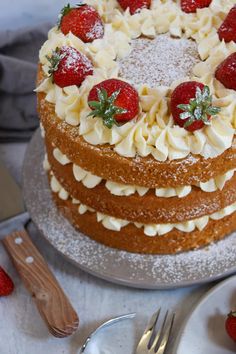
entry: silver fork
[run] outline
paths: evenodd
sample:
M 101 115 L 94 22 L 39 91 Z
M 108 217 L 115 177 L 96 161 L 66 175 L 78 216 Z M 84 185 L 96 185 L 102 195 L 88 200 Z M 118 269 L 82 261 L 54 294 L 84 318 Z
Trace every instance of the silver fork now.
M 158 319 L 160 315 L 161 309 L 160 309 L 155 313 L 154 313 L 148 324 L 140 341 L 136 350 L 136 354 L 164 354 L 170 335 L 173 325 L 175 314 L 169 314 L 167 311 L 162 322 L 159 326 L 159 328 L 155 334 L 155 329 L 157 326 Z

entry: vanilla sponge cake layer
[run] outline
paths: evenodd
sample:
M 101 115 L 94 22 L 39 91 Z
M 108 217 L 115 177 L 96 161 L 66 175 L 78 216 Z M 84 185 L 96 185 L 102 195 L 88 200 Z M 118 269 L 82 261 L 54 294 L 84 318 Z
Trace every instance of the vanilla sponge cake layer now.
M 223 189 L 211 193 L 207 193 L 196 187 L 193 188 L 190 194 L 183 198 L 174 197 L 168 198 L 157 197 L 152 189 L 145 196 L 140 196 L 136 193 L 129 196 L 117 196 L 113 195 L 106 189 L 104 181 L 93 188 L 88 188 L 76 180 L 73 174 L 73 167 L 71 163 L 62 166 L 53 155 L 53 147 L 47 140 L 46 147 L 49 163 L 54 174 L 62 186 L 74 198 L 80 200 L 80 202 L 94 209 L 99 212 L 123 219 L 135 222 L 148 223 L 172 223 L 181 222 L 197 218 L 214 213 L 232 204 L 236 201 L 236 174 L 226 183 Z
M 152 254 L 173 254 L 190 250 L 205 246 L 213 242 L 215 242 L 223 238 L 230 233 L 236 228 L 236 212 L 219 220 L 210 220 L 207 225 L 202 231 L 196 230 L 192 232 L 186 233 L 175 229 L 165 235 L 153 237 L 146 236 L 141 228 L 137 228 L 134 224 L 130 224 L 122 228 L 121 231 L 114 231 L 106 229 L 101 223 L 97 221 L 96 214 L 89 211 L 81 215 L 78 212 L 78 206 L 69 199 L 65 200 L 60 199 L 56 193 L 53 193 L 54 200 L 61 213 L 80 231 L 89 237 L 107 246 L 135 253 Z

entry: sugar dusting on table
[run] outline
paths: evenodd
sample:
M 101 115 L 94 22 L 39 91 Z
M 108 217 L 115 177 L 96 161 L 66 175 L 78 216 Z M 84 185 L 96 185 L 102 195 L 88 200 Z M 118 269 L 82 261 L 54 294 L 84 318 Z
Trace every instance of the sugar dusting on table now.
M 155 39 L 139 38 L 132 41 L 132 50 L 129 56 L 120 61 L 120 75 L 133 83 L 133 85 L 138 86 L 142 84 L 146 84 L 152 88 L 159 85 L 170 86 L 174 81 L 191 76 L 192 69 L 196 63 L 200 61 L 197 49 L 197 45 L 193 40 L 182 38 L 173 38 L 168 34 L 158 35 Z

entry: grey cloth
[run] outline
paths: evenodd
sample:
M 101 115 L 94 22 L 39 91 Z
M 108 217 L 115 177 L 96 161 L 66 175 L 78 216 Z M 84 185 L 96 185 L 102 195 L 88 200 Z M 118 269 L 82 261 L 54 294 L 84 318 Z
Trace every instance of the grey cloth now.
M 0 31 L 0 142 L 24 141 L 30 138 L 33 132 L 37 127 L 39 123 L 36 110 L 36 96 L 33 91 L 35 87 L 39 49 L 47 37 L 47 33 L 52 24 L 45 23 L 36 27 L 23 29 L 15 31 Z

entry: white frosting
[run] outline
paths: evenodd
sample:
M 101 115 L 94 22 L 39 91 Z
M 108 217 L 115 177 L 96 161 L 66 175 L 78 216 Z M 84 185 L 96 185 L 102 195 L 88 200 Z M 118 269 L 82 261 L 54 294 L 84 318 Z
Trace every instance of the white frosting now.
M 210 220 L 220 220 L 236 211 L 236 203 L 235 203 L 215 213 L 208 216 L 204 216 L 199 218 L 181 223 L 157 224 L 150 224 L 134 223 L 99 213 L 96 213 L 97 217 L 97 221 L 102 223 L 104 227 L 110 230 L 116 231 L 120 231 L 121 229 L 129 224 L 133 224 L 140 229 L 142 227 L 145 235 L 150 236 L 160 236 L 165 234 L 175 229 L 186 233 L 191 232 L 197 229 L 201 231 L 205 228 Z M 84 206 L 83 206 L 83 213 L 92 210 Z M 80 208 L 79 211 L 80 214 Z
M 93 188 L 99 184 L 102 180 L 103 179 L 99 177 L 94 175 L 84 170 L 80 167 L 77 165 L 73 164 L 73 173 L 75 178 L 78 182 L 82 182 L 85 187 L 89 188 Z
M 108 229 L 114 231 L 120 231 L 121 229 L 129 224 L 133 224 L 138 228 L 143 228 L 145 235 L 150 236 L 160 236 L 165 234 L 175 229 L 186 233 L 191 232 L 197 229 L 201 231 L 205 228 L 209 221 L 210 220 L 220 220 L 236 211 L 236 202 L 231 205 L 224 208 L 219 211 L 212 214 L 195 219 L 180 223 L 156 224 L 146 224 L 129 222 L 129 221 L 117 218 L 97 212 L 93 209 L 81 203 L 77 200 L 73 200 L 75 204 L 79 204 L 78 209 L 79 214 L 83 215 L 87 212 L 96 212 L 97 221 L 102 223 L 103 226 Z M 51 187 L 54 193 L 58 193 L 59 197 L 64 200 L 68 199 L 69 195 L 56 179 L 54 175 L 52 175 L 51 180 Z
M 54 175 L 52 174 L 51 178 L 50 183 L 51 188 L 54 193 L 58 193 L 59 198 L 63 200 L 67 200 L 69 198 L 69 194 L 61 185 Z
M 199 154 L 206 158 L 212 158 L 221 154 L 232 145 L 236 124 L 235 112 L 236 108 L 236 91 L 225 89 L 214 77 L 215 68 L 225 58 L 236 50 L 236 42 L 227 43 L 219 41 L 217 30 L 229 10 L 235 3 L 234 1 L 213 0 L 210 7 L 199 9 L 195 14 L 186 14 L 181 11 L 179 4 L 170 0 L 163 2 L 153 0 L 151 10 L 145 9 L 131 17 L 128 11 L 121 11 L 116 1 L 100 1 L 90 0 L 89 3 L 96 7 L 105 22 L 105 33 L 104 37 L 86 45 L 71 33 L 65 36 L 54 27 L 49 33 L 49 38 L 43 46 L 40 52 L 40 61 L 46 74 L 48 70 L 48 62 L 45 55 L 50 55 L 52 50 L 63 45 L 69 45 L 79 50 L 92 58 L 95 66 L 93 76 L 88 76 L 80 87 L 73 86 L 62 89 L 52 83 L 52 79 L 46 78 L 36 90 L 46 92 L 46 100 L 54 104 L 57 115 L 71 125 L 79 127 L 79 132 L 87 142 L 93 145 L 108 143 L 113 146 L 115 151 L 122 156 L 133 157 L 137 154 L 141 156 L 151 155 L 159 161 L 185 158 L 190 153 Z M 165 33 L 169 31 L 173 36 L 192 38 L 197 42 L 199 54 L 203 61 L 193 69 L 194 75 L 189 79 L 200 81 L 210 86 L 213 97 L 214 104 L 223 108 L 218 116 L 212 120 L 212 124 L 192 133 L 175 125 L 169 112 L 168 105 L 171 90 L 180 82 L 174 82 L 170 88 L 160 87 L 153 89 L 144 86 L 139 88 L 141 111 L 138 120 L 130 122 L 119 127 L 115 126 L 110 130 L 104 126 L 100 118 L 87 117 L 90 110 L 87 104 L 88 94 L 93 85 L 107 78 L 118 77 L 119 67 L 116 58 L 122 58 L 130 53 L 130 39 L 138 37 L 142 34 L 146 36 L 153 37 L 160 33 Z
M 113 195 L 120 196 L 129 196 L 137 192 L 140 196 L 144 196 L 149 190 L 149 188 L 118 183 L 110 181 L 106 181 L 105 186 Z M 196 184 L 197 187 L 206 192 L 213 192 L 217 190 L 222 190 L 224 187 L 226 182 L 232 178 L 234 174 L 235 170 L 231 170 L 223 174 L 218 176 L 209 180 L 209 181 Z M 89 188 L 93 188 L 100 184 L 102 180 L 102 178 L 94 175 L 75 164 L 73 164 L 73 173 L 74 177 L 77 181 L 82 183 L 85 187 Z M 192 186 L 181 186 L 174 188 L 155 188 L 155 195 L 158 197 L 163 197 L 167 198 L 176 196 L 182 198 L 188 195 L 192 190 Z M 59 163 L 63 165 L 71 163 L 67 156 L 61 152 L 57 147 L 53 151 L 53 155 Z
M 65 154 L 62 153 L 58 148 L 54 148 L 53 153 L 54 158 L 62 165 L 66 165 L 66 164 L 70 163 L 70 161 Z

